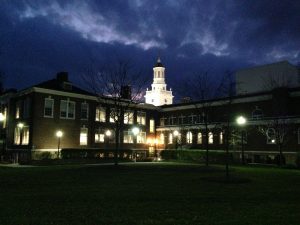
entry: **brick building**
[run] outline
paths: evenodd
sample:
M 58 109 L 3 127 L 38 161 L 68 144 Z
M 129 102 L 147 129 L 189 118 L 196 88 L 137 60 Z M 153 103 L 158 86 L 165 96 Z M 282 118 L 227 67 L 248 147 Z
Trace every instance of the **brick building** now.
M 158 106 L 147 104 L 135 104 L 129 107 L 122 115 L 122 120 L 124 125 L 120 134 L 120 148 L 144 152 L 148 156 L 154 156 L 154 151 L 168 149 L 191 149 L 204 150 L 207 144 L 210 151 L 224 151 L 225 145 L 230 142 L 230 150 L 237 158 L 241 158 L 242 149 L 247 162 L 275 162 L 279 154 L 278 147 L 280 147 L 286 163 L 294 163 L 296 158 L 300 151 L 300 88 L 294 86 L 283 86 L 264 91 L 259 91 L 243 93 L 234 96 L 197 102 L 190 102 Z M 64 72 L 57 74 L 56 78 L 20 91 L 9 91 L 0 96 L 2 116 L 2 144 L 6 154 L 17 160 L 27 158 L 34 158 L 42 152 L 51 152 L 54 157 L 58 148 L 65 149 L 84 149 L 88 150 L 99 149 L 108 151 L 114 148 L 114 134 L 113 105 L 91 93 L 74 86 L 68 79 L 68 74 Z M 248 122 L 242 127 L 236 124 L 237 116 L 244 116 Z M 56 135 L 57 131 L 63 131 L 63 136 L 59 141 Z M 131 130 L 135 127 L 139 127 L 139 133 L 135 136 Z M 288 76 L 299 76 L 299 68 L 297 73 Z M 230 131 L 230 138 L 226 139 L 226 136 Z M 206 133 L 206 123 L 208 129 Z

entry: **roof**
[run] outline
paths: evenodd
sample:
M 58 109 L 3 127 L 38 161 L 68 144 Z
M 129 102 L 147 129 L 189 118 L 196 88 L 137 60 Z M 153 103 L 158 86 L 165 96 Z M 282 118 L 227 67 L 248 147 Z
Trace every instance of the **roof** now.
M 67 82 L 63 82 L 55 78 L 32 86 L 42 88 L 54 90 L 68 92 L 80 94 L 89 95 L 95 95 L 92 93 L 77 87 L 72 84 L 73 83 Z

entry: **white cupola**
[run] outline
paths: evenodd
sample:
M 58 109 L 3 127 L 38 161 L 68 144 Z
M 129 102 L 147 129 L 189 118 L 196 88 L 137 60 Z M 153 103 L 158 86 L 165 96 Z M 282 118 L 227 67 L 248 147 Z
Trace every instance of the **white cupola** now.
M 145 98 L 145 102 L 149 104 L 154 104 L 152 105 L 158 106 L 168 104 L 172 104 L 173 102 L 173 97 L 171 89 L 167 91 L 167 85 L 165 82 L 165 68 L 161 62 L 160 58 L 158 58 L 156 63 L 153 69 L 153 82 L 151 86 L 151 90 L 147 90 L 146 93 Z

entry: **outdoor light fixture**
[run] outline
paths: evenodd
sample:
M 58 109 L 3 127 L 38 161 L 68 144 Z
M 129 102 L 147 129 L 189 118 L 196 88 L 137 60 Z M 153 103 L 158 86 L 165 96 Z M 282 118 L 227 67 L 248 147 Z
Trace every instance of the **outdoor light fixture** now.
M 59 129 L 56 133 L 56 137 L 58 138 L 58 142 L 57 153 L 57 158 L 59 158 L 59 153 L 60 147 L 61 137 L 63 136 L 63 132 L 60 130 Z
M 110 137 L 112 133 L 110 130 L 107 130 L 105 133 L 106 136 Z
M 18 125 L 18 128 L 22 129 L 24 126 L 24 124 L 22 123 L 18 123 L 17 127 Z
M 176 130 L 173 132 L 174 136 L 178 136 L 179 134 L 180 133 Z
M 138 127 L 134 127 L 133 129 L 132 127 L 132 131 L 135 136 L 139 134 L 140 130 Z
M 241 116 L 240 116 L 238 117 L 237 117 L 236 121 L 238 125 L 242 125 L 246 124 L 247 121 L 245 117 Z

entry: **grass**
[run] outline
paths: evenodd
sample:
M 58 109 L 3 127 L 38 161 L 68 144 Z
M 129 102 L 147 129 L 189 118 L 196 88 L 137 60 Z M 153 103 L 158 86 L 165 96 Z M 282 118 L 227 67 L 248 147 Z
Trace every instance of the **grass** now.
M 6 225 L 15 224 L 21 225 L 30 224 L 38 225 L 59 224 L 67 225 L 100 224 L 136 225 L 165 224 L 173 225 L 198 224 L 224 224 L 232 225 L 236 224 L 267 225 L 271 224 L 282 225 L 300 224 L 300 171 L 274 168 L 264 168 L 234 167 L 231 171 L 232 179 L 228 182 L 224 182 L 224 174 L 223 167 L 213 167 L 207 168 L 200 165 L 178 164 L 174 163 L 142 164 L 136 164 L 115 166 L 64 166 L 17 168 L 0 167 L 0 224 Z

